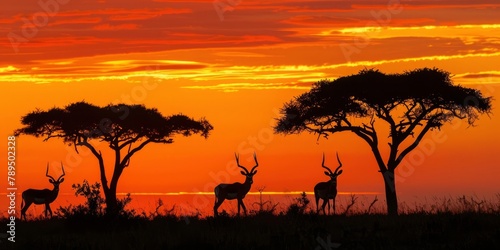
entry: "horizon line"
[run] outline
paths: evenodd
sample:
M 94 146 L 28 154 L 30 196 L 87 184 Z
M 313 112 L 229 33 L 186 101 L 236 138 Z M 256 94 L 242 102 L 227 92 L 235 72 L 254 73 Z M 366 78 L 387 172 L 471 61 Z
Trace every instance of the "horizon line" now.
M 190 192 L 180 191 L 178 192 L 117 192 L 116 195 L 124 196 L 130 193 L 130 195 L 155 196 L 156 195 L 168 196 L 191 195 L 214 195 L 214 192 Z M 263 191 L 261 195 L 295 195 L 305 193 L 308 195 L 314 195 L 314 191 Z M 366 195 L 378 195 L 383 193 L 377 192 L 369 192 L 362 191 L 358 192 L 338 192 L 337 195 L 349 195 L 353 194 Z M 259 195 L 262 192 L 254 191 L 252 192 L 248 192 L 247 195 Z M 76 195 L 73 193 L 60 193 L 60 195 Z M 9 193 L 0 193 L 0 195 L 6 195 Z M 19 191 L 19 196 L 21 193 Z
M 131 195 L 156 196 L 155 195 L 171 196 L 188 195 L 214 195 L 214 192 L 191 192 L 181 191 L 179 192 L 130 192 Z M 299 195 L 305 193 L 308 195 L 314 195 L 314 191 L 263 191 L 261 195 Z M 379 192 L 338 192 L 338 195 L 362 194 L 366 195 L 375 194 L 382 194 Z M 248 192 L 247 195 L 260 195 L 260 192 L 256 191 Z M 122 196 L 129 194 L 126 192 L 118 192 L 117 195 L 124 195 Z

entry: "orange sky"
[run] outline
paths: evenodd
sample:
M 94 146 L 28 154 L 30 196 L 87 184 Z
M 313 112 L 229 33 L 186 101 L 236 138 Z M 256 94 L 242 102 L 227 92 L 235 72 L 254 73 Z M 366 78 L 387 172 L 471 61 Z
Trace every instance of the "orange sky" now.
M 374 67 L 390 74 L 419 67 L 439 67 L 452 73 L 454 82 L 478 89 L 495 98 L 492 117 L 482 116 L 476 127 L 467 127 L 465 122 L 456 121 L 436 134 L 429 133 L 425 142 L 396 172 L 398 192 L 402 195 L 434 196 L 444 194 L 491 195 L 499 192 L 500 120 L 496 110 L 500 94 L 500 3 L 496 0 L 463 1 L 459 0 L 382 1 L 378 0 L 352 1 L 319 0 L 315 1 L 253 1 L 249 0 L 231 1 L 235 5 L 227 9 L 215 9 L 211 0 L 173 1 L 166 0 L 136 1 L 46 0 L 53 5 L 41 6 L 38 0 L 22 1 L 3 0 L 0 21 L 0 99 L 2 103 L 2 134 L 4 139 L 20 126 L 21 116 L 37 108 L 46 109 L 83 100 L 98 105 L 113 103 L 140 103 L 157 108 L 165 115 L 181 112 L 195 118 L 206 117 L 215 128 L 207 140 L 198 137 L 178 138 L 172 145 L 150 145 L 135 156 L 119 182 L 119 192 L 186 192 L 209 191 L 220 181 L 244 181 L 243 177 L 233 170 L 234 152 L 241 152 L 242 164 L 252 165 L 251 154 L 256 151 L 260 164 L 252 192 L 258 186 L 266 186 L 267 191 L 311 191 L 316 182 L 328 180 L 321 168 L 321 154 L 325 152 L 328 166 L 335 166 L 335 152 L 339 152 L 345 171 L 339 178 L 339 192 L 383 192 L 383 183 L 374 159 L 365 142 L 350 134 L 338 134 L 327 140 L 308 134 L 288 136 L 274 135 L 271 128 L 283 103 L 308 90 L 314 81 L 356 73 L 361 69 Z M 43 141 L 37 137 L 22 136 L 17 139 L 17 180 L 19 189 L 50 187 L 44 174 L 47 161 L 56 166 L 63 160 L 67 174 L 61 192 L 72 193 L 71 184 L 87 179 L 93 182 L 99 180 L 96 159 L 83 149 L 78 155 L 60 140 Z M 0 179 L 6 179 L 6 170 L 1 170 Z M 219 0 L 217 7 L 226 5 L 225 0 Z M 0 148 L 6 152 L 6 142 Z

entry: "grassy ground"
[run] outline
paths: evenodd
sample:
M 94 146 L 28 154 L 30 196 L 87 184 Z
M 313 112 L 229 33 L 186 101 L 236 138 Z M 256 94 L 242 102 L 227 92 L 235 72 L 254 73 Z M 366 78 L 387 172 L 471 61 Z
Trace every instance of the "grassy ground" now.
M 160 199 L 156 211 L 149 214 L 137 214 L 132 210 L 122 210 L 120 219 L 110 219 L 103 214 L 102 200 L 97 192 L 86 194 L 88 201 L 84 206 L 60 207 L 53 218 L 45 220 L 42 216 L 24 221 L 16 220 L 16 243 L 6 241 L 4 232 L 0 232 L 0 249 L 145 249 L 309 249 L 314 250 L 357 249 L 500 249 L 500 194 L 495 201 L 480 200 L 474 197 L 465 197 L 437 199 L 422 204 L 400 205 L 400 215 L 396 217 L 387 217 L 381 210 L 371 209 L 374 202 L 359 202 L 355 195 L 337 210 L 341 215 L 318 215 L 312 211 L 311 204 L 305 194 L 297 198 L 285 209 L 279 213 L 271 203 L 260 206 L 261 212 L 252 211 L 251 215 L 239 217 L 229 215 L 221 210 L 222 216 L 216 218 L 197 215 L 187 217 L 176 216 L 174 209 L 159 211 L 163 204 Z M 124 207 L 130 201 L 129 197 L 121 201 Z M 6 225 L 9 221 L 0 218 L 0 224 Z
M 160 216 L 150 219 L 140 217 L 110 221 L 103 219 L 65 219 L 57 218 L 16 223 L 16 243 L 2 242 L 2 249 L 217 249 L 500 249 L 500 215 L 491 213 L 429 214 L 406 214 L 393 219 L 383 215 L 321 216 L 310 214 L 283 215 L 261 214 L 243 217 L 197 218 L 179 218 L 172 216 Z

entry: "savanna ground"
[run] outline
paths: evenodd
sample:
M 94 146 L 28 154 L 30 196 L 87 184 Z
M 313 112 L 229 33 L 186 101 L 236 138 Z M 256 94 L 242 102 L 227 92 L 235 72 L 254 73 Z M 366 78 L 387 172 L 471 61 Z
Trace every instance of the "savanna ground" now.
M 408 206 L 403 204 L 399 217 L 387 217 L 382 211 L 372 208 L 373 202 L 365 206 L 357 206 L 355 196 L 351 196 L 351 202 L 337 210 L 337 215 L 318 215 L 312 211 L 316 208 L 305 194 L 293 200 L 283 211 L 277 211 L 273 204 L 268 203 L 244 216 L 229 215 L 223 210 L 221 216 L 216 218 L 209 216 L 203 217 L 198 214 L 186 216 L 177 215 L 174 209 L 162 208 L 163 204 L 160 199 L 157 209 L 149 214 L 143 213 L 139 214 L 125 208 L 131 198 L 126 198 L 120 201 L 123 206 L 119 216 L 110 218 L 104 214 L 103 201 L 96 186 L 85 184 L 73 186 L 77 193 L 87 198 L 87 203 L 78 206 L 60 207 L 52 218 L 46 219 L 42 216 L 24 221 L 16 220 L 16 242 L 12 243 L 2 238 L 1 249 L 317 249 L 496 249 L 500 248 L 500 194 L 493 200 L 486 201 L 471 197 L 461 197 L 437 200 L 430 204 Z M 6 225 L 7 221 L 4 217 L 1 224 Z

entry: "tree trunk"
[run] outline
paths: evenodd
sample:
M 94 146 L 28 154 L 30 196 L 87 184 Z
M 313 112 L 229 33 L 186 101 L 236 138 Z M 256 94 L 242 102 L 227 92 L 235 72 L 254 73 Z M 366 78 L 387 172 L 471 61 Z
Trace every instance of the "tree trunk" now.
M 114 172 L 110 183 L 109 188 L 108 194 L 106 194 L 106 215 L 111 216 L 109 217 L 114 217 L 118 215 L 120 209 L 118 205 L 118 202 L 116 194 L 118 181 L 123 171 L 124 167 L 118 163 L 115 166 Z
M 101 152 L 96 150 L 92 145 L 85 141 L 80 145 L 86 146 L 94 155 L 98 160 L 100 173 L 101 183 L 105 197 L 106 207 L 106 214 L 112 215 L 117 213 L 118 209 L 118 205 L 116 197 L 116 182 L 113 186 L 113 180 L 111 181 L 111 185 L 108 186 L 108 182 L 107 180 L 104 162 Z
M 104 192 L 105 196 L 106 206 L 106 215 L 109 216 L 114 217 L 118 212 L 118 207 L 116 193 L 116 185 L 115 187 L 111 186 L 108 190 L 107 192 Z
M 382 173 L 384 180 L 386 197 L 387 207 L 387 212 L 389 216 L 397 216 L 398 214 L 398 206 L 396 190 L 395 181 L 394 171 L 392 170 L 388 170 Z
M 106 208 L 106 215 L 110 215 L 113 216 L 117 214 L 118 212 L 118 206 L 116 194 L 116 186 L 117 186 L 114 179 L 112 179 L 110 184 L 108 185 L 107 177 L 106 176 L 104 162 L 101 155 L 96 153 L 96 157 L 98 158 L 99 162 L 101 181 L 102 186 L 105 198 Z

